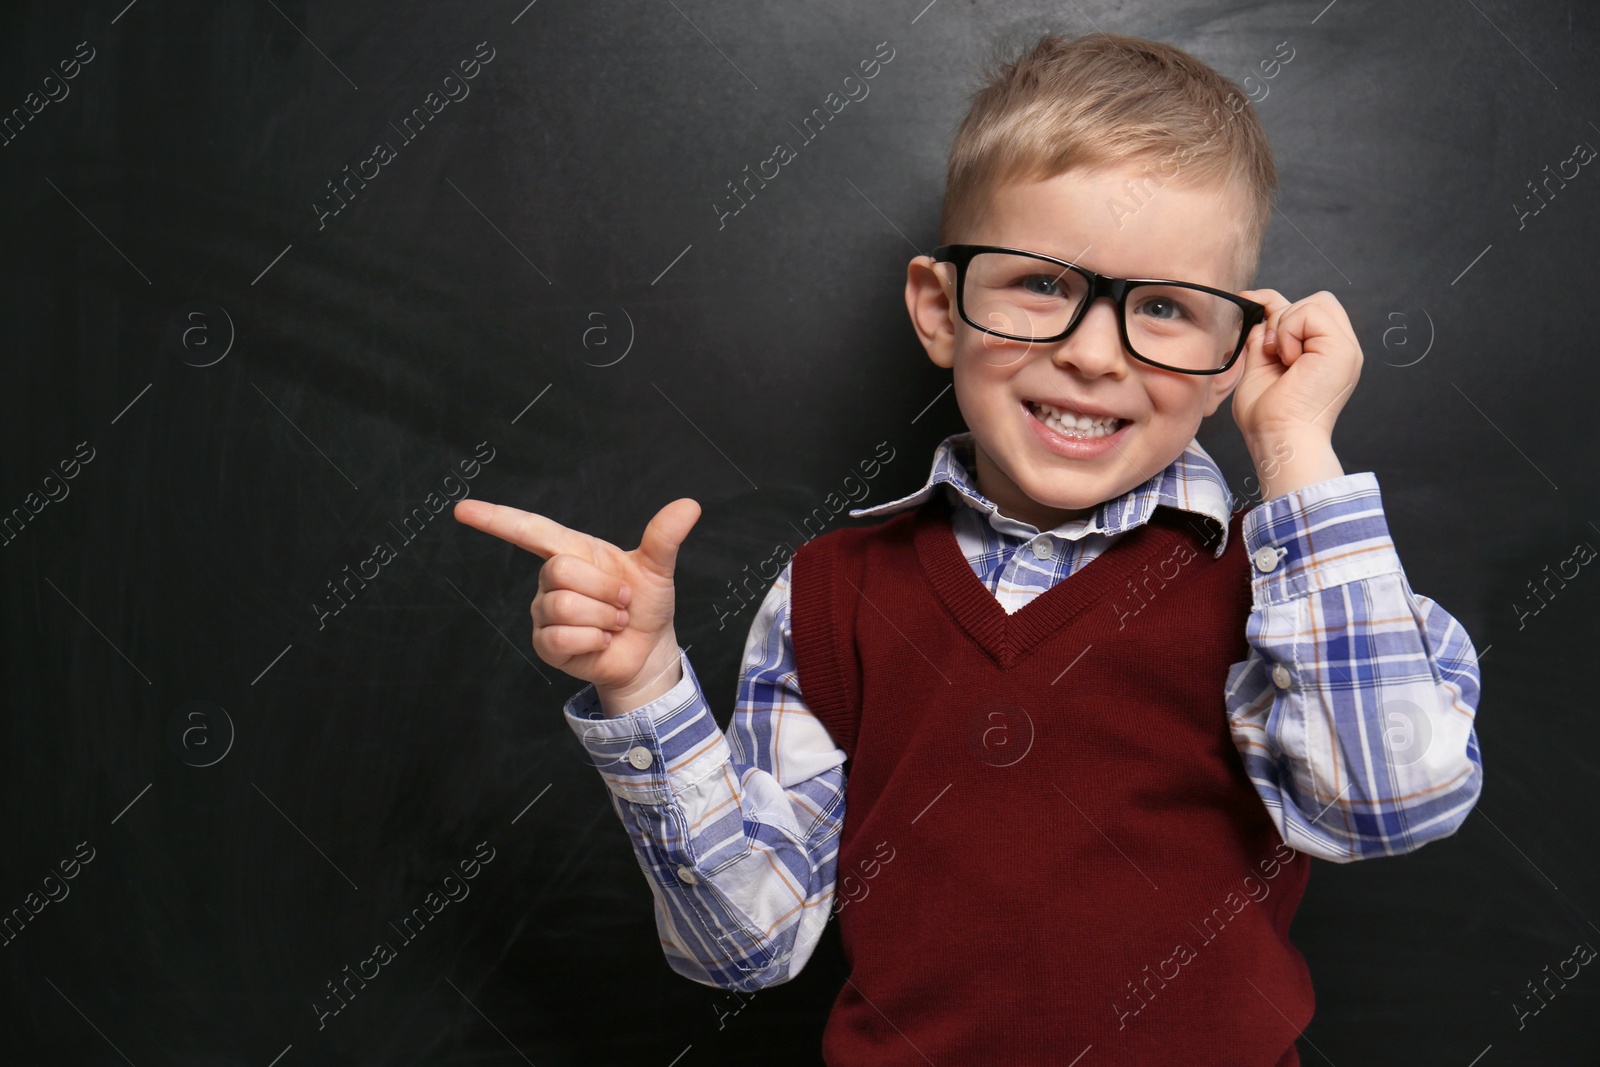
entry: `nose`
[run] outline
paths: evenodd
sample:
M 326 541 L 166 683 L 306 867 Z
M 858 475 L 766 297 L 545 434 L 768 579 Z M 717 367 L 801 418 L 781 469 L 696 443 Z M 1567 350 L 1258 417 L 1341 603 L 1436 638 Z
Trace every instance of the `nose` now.
M 1051 356 L 1052 362 L 1059 367 L 1073 366 L 1086 376 L 1093 377 L 1105 375 L 1120 379 L 1128 373 L 1129 358 L 1124 350 L 1118 320 L 1118 307 L 1115 300 L 1107 295 L 1093 301 L 1071 333 L 1055 345 Z

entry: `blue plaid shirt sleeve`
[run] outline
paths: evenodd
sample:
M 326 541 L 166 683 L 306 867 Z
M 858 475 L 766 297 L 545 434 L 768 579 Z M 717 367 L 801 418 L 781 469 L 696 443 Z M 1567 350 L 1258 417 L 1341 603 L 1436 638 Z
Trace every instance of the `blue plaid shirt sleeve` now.
M 605 783 L 652 892 L 656 925 L 670 968 L 708 987 L 747 991 L 788 981 L 808 962 L 829 916 L 844 807 L 844 754 L 802 702 L 795 673 L 788 617 L 788 565 L 765 596 L 747 638 L 735 709 L 727 734 L 718 728 L 686 655 L 680 650 L 683 679 L 663 696 L 620 717 L 604 719 L 592 684 L 565 703 L 565 717 Z
M 1253 607 L 1247 626 L 1249 657 L 1229 670 L 1226 703 L 1232 736 L 1252 781 L 1287 844 L 1333 862 L 1404 853 L 1456 832 L 1482 791 L 1482 767 L 1474 726 L 1480 683 L 1476 652 L 1467 633 L 1442 607 L 1411 591 L 1386 525 L 1376 475 L 1364 472 L 1329 479 L 1264 502 L 1245 515 L 1242 531 L 1251 568 Z

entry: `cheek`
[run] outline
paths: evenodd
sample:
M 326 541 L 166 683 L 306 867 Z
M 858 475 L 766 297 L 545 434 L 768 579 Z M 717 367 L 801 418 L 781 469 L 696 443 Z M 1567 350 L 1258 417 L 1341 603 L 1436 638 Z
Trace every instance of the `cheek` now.
M 1149 383 L 1146 390 L 1156 414 L 1166 418 L 1179 420 L 1196 419 L 1204 415 L 1210 392 L 1208 383 L 1192 384 L 1188 382 L 1163 380 Z
M 1145 392 L 1151 410 L 1143 434 L 1146 445 L 1162 453 L 1170 451 L 1176 455 L 1198 429 L 1204 415 L 1204 406 L 1207 392 L 1184 382 L 1155 381 L 1146 379 Z
M 957 400 L 964 414 L 971 416 L 1003 417 L 1007 409 L 1015 402 L 1006 384 L 1017 366 L 997 367 L 984 361 L 982 351 L 965 350 L 959 354 L 953 370 L 953 382 Z

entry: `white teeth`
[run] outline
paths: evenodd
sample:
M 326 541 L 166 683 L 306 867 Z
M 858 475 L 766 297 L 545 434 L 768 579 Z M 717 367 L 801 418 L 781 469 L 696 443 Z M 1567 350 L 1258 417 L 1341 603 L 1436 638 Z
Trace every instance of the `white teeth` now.
M 1095 438 L 1107 436 L 1116 431 L 1123 420 L 1113 417 L 1088 417 L 1065 411 L 1040 402 L 1028 402 L 1029 407 L 1040 421 L 1059 432 L 1069 436 L 1088 438 Z

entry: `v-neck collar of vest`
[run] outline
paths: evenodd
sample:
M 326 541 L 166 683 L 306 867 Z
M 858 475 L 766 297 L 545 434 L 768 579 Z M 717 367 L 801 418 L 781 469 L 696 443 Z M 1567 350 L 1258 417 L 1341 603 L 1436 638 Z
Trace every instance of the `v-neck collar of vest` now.
M 1120 536 L 1101 554 L 1012 613 L 1007 613 L 964 557 L 950 521 L 949 504 L 937 495 L 917 510 L 913 535 L 916 552 L 922 567 L 940 601 L 970 638 L 1005 670 L 1032 652 L 1039 644 L 1124 583 L 1127 576 L 1177 544 L 1186 535 L 1171 523 L 1163 508 L 1159 506 L 1148 521 Z

